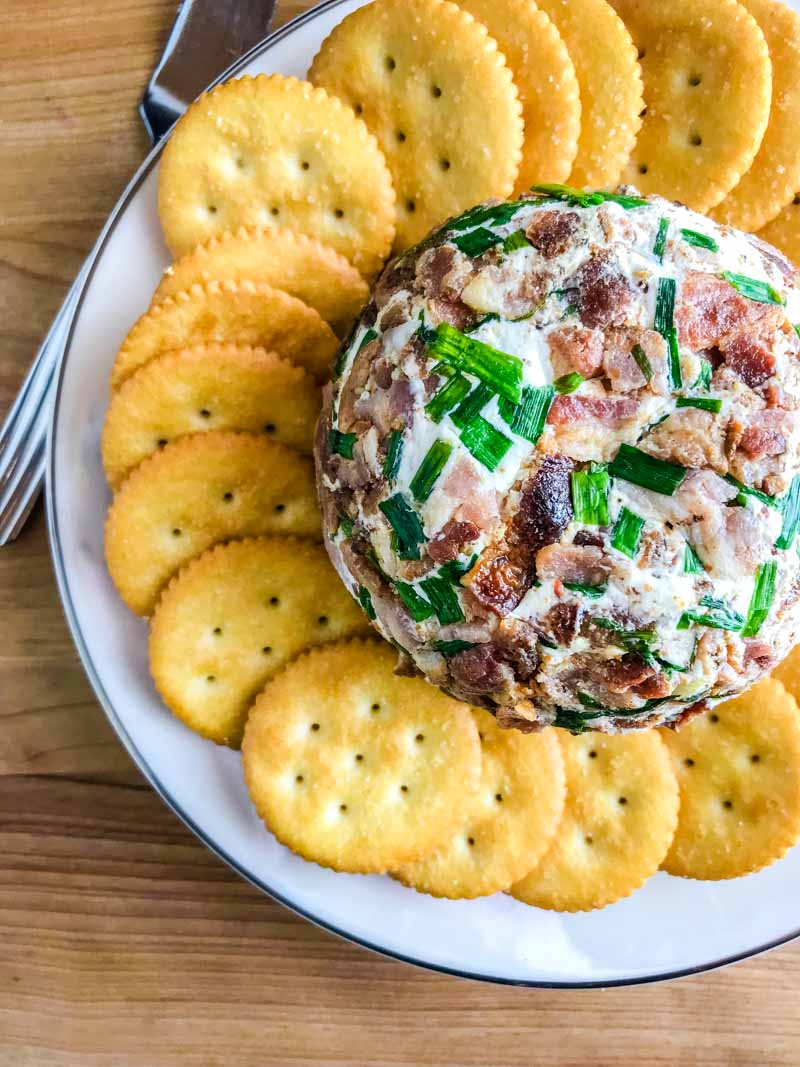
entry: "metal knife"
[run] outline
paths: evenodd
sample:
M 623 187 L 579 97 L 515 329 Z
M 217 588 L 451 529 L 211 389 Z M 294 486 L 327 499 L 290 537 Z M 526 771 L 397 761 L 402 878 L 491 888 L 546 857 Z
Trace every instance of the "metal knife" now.
M 190 104 L 216 77 L 267 35 L 278 0 L 183 0 L 161 57 L 146 88 L 138 110 L 153 145 L 159 141 Z M 42 344 L 0 431 L 0 547 L 14 540 L 21 531 L 42 488 L 46 462 L 46 441 L 58 368 L 63 355 L 67 326 L 84 282 L 90 255 L 69 291 Z

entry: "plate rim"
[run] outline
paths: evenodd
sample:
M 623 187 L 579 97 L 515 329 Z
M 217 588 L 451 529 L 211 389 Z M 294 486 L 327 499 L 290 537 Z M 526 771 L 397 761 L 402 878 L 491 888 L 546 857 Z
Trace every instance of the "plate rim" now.
M 71 594 L 62 555 L 55 498 L 55 460 L 57 427 L 63 386 L 76 326 L 86 294 L 107 241 L 136 193 L 158 159 L 170 134 L 169 130 L 146 156 L 118 198 L 87 258 L 85 274 L 66 327 L 64 344 L 56 372 L 56 384 L 48 428 L 45 497 L 48 540 L 57 588 L 69 630 L 85 674 L 108 721 L 136 766 L 162 801 L 199 841 L 235 873 L 268 897 L 317 927 L 346 941 L 384 957 L 449 976 L 507 986 L 546 989 L 595 989 L 622 988 L 668 981 L 705 973 L 760 955 L 800 938 L 800 928 L 757 947 L 696 966 L 633 977 L 579 981 L 557 981 L 511 978 L 501 974 L 480 973 L 439 964 L 381 946 L 347 931 L 305 909 L 244 868 L 185 811 L 154 772 L 131 738 L 104 687 L 85 642 Z M 321 15 L 343 4 L 347 0 L 322 0 L 268 35 L 227 68 L 209 85 L 209 89 L 235 75 L 255 58 Z

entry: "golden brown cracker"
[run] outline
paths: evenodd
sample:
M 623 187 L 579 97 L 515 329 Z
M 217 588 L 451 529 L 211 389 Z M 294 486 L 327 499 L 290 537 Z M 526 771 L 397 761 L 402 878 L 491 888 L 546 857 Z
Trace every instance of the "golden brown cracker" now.
M 373 136 L 351 110 L 324 91 L 298 79 L 276 75 L 232 79 L 200 97 L 180 119 L 169 138 L 160 163 L 158 209 L 167 244 L 175 256 L 181 256 L 211 236 L 244 225 L 282 226 L 317 238 L 348 258 L 365 276 L 378 272 L 391 247 L 394 234 L 394 192 L 386 163 Z
M 368 298 L 368 286 L 356 268 L 338 253 L 315 238 L 285 228 L 243 227 L 214 236 L 188 253 L 167 269 L 153 298 L 153 303 L 172 297 L 198 283 L 249 280 L 281 289 L 315 309 L 340 337 L 346 334 Z
M 473 790 L 479 785 L 481 768 L 480 743 L 469 708 L 419 679 L 394 675 L 395 654 L 387 644 L 370 641 L 352 641 L 319 647 L 293 663 L 266 685 L 248 716 L 242 748 L 245 779 L 256 810 L 278 840 L 307 859 L 336 870 L 366 873 L 385 872 L 435 849 L 456 830 Z
M 563 819 L 553 843 L 535 870 L 510 889 L 512 895 L 525 903 L 551 910 L 576 912 L 601 908 L 634 892 L 659 868 L 672 840 L 678 816 L 678 788 L 667 750 L 655 730 L 621 735 L 584 734 L 579 736 L 559 735 L 566 768 L 567 798 Z
M 404 884 L 430 895 L 455 899 L 480 897 L 507 889 L 531 870 L 547 851 L 557 831 L 563 812 L 566 791 L 563 760 L 555 730 L 530 735 L 500 728 L 491 713 L 472 708 L 481 741 L 482 769 L 481 783 L 468 802 L 466 819 L 450 840 L 431 855 L 399 869 L 392 874 Z
M 105 531 L 106 564 L 123 601 L 137 614 L 149 616 L 166 581 L 191 559 L 220 541 L 264 534 L 294 534 L 319 539 L 321 535 L 312 461 L 262 435 L 216 431 L 181 438 L 142 462 L 119 488 L 108 512 Z
M 266 350 L 244 346 L 209 344 L 164 354 L 141 367 L 112 396 L 103 427 L 101 450 L 104 469 L 110 485 L 115 488 L 149 454 L 185 435 L 219 429 L 264 432 L 277 441 L 305 454 L 312 453 L 314 429 L 320 406 L 320 385 L 304 370 Z
M 515 192 L 527 191 L 533 184 L 547 182 L 562 183 L 569 175 L 577 154 L 581 115 L 579 88 L 574 66 L 560 34 L 546 14 L 531 0 L 458 0 L 459 5 L 485 26 L 496 41 L 512 73 L 523 109 L 524 143 Z
M 792 199 L 780 212 L 776 217 L 758 231 L 758 236 L 778 249 L 796 265 L 800 264 L 800 192 L 796 192 Z
M 638 47 L 644 80 L 646 113 L 623 178 L 648 194 L 654 193 L 683 202 L 696 211 L 707 212 L 726 196 L 752 164 L 767 126 L 771 95 L 771 66 L 766 42 L 754 18 L 735 0 L 679 0 L 669 3 L 652 3 L 648 0 L 611 0 Z
M 569 180 L 572 185 L 583 188 L 613 188 L 617 183 L 635 142 L 641 123 L 640 115 L 644 106 L 642 80 L 635 47 L 624 25 L 606 0 L 537 0 L 537 4 L 555 24 L 570 54 L 578 79 L 581 104 L 581 127 L 576 157 Z
M 771 672 L 770 677 L 778 680 L 796 701 L 800 701 L 800 645 L 796 645 L 784 660 Z
M 800 715 L 795 702 L 775 678 L 767 678 L 743 695 L 700 715 L 678 731 L 660 730 L 668 749 L 680 784 L 681 804 L 677 830 L 662 867 L 671 874 L 706 880 L 728 879 L 751 873 L 779 859 L 800 839 Z
M 397 194 L 396 251 L 417 242 L 432 226 L 489 197 L 507 197 L 516 183 L 523 141 L 523 124 L 519 97 L 501 53 L 483 25 L 448 0 L 376 0 L 345 17 L 324 41 L 309 70 L 309 79 L 336 94 L 359 113 L 376 136 L 389 164 Z
M 165 588 L 151 620 L 149 643 L 150 670 L 159 693 L 173 713 L 195 731 L 216 743 L 239 747 L 247 713 L 260 689 L 291 659 L 313 646 L 370 631 L 362 611 L 346 590 L 321 545 L 291 537 L 264 537 L 220 544 L 190 562 Z
M 772 66 L 772 95 L 768 124 L 758 152 L 749 169 L 732 190 L 712 212 L 714 220 L 746 230 L 758 230 L 777 215 L 800 187 L 800 153 L 797 149 L 796 117 L 800 111 L 800 15 L 779 0 L 739 0 L 757 22 L 767 42 Z

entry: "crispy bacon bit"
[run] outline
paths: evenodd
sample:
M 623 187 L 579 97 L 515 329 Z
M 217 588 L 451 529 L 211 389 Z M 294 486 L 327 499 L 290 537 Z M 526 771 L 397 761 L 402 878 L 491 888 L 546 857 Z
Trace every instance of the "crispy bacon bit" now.
M 444 563 L 456 559 L 466 545 L 477 539 L 480 531 L 473 522 L 450 520 L 437 532 L 428 544 L 428 553 L 435 562 Z
M 545 258 L 550 259 L 562 254 L 569 248 L 571 240 L 580 227 L 580 220 L 577 213 L 552 210 L 537 213 L 529 224 L 525 232 L 529 241 Z
M 766 672 L 772 668 L 775 664 L 777 659 L 771 646 L 764 641 L 745 639 L 745 647 L 743 661 L 745 668 L 752 663 L 755 663 L 759 670 Z
M 532 578 L 529 570 L 525 563 L 513 562 L 507 554 L 500 553 L 481 559 L 467 576 L 465 580 L 480 604 L 501 616 L 507 615 L 517 607 L 530 586 Z
M 673 687 L 667 674 L 657 674 L 638 685 L 633 687 L 631 691 L 642 698 L 647 700 L 665 697 L 671 694 Z
M 570 477 L 574 464 L 564 456 L 545 456 L 535 474 L 527 482 L 522 492 L 510 535 L 511 544 L 524 549 L 531 561 L 541 548 L 558 540 L 573 516 L 570 486 Z
M 738 448 L 747 454 L 748 458 L 755 459 L 782 454 L 786 449 L 786 439 L 783 433 L 776 429 L 753 423 L 744 430 L 738 442 Z
M 451 677 L 460 692 L 465 695 L 495 694 L 507 681 L 513 680 L 512 670 L 499 657 L 497 648 L 490 642 L 464 651 L 452 657 L 448 662 Z
M 452 300 L 441 297 L 433 297 L 428 300 L 427 311 L 428 319 L 431 326 L 435 327 L 444 322 L 462 331 L 472 325 L 476 318 L 475 312 L 460 300 Z
M 622 326 L 633 309 L 634 291 L 611 253 L 604 251 L 595 256 L 582 266 L 566 284 L 570 288 L 574 286 L 578 288 L 577 299 L 579 316 L 585 325 L 592 327 Z
M 627 653 L 619 658 L 594 662 L 590 667 L 590 672 L 595 681 L 601 684 L 612 693 L 622 693 L 636 689 L 654 677 L 657 673 L 655 669 L 647 664 L 641 657 L 633 653 Z
M 608 578 L 611 569 L 599 547 L 551 544 L 540 550 L 536 557 L 536 575 L 543 579 L 559 579 L 564 582 L 593 586 L 600 585 Z
M 766 346 L 747 336 L 739 336 L 728 342 L 725 350 L 726 364 L 751 388 L 755 389 L 762 385 L 775 374 L 776 362 L 775 357 Z
M 781 324 L 784 315 L 780 308 L 746 299 L 737 292 L 727 281 L 714 275 L 690 270 L 686 275 L 679 290 L 675 318 L 681 342 L 696 350 L 719 348 L 726 353 L 729 343 L 738 335 L 745 334 L 752 338 L 768 338 Z
M 601 332 L 581 326 L 564 326 L 551 331 L 547 338 L 551 363 L 555 378 L 576 370 L 585 378 L 592 378 L 601 367 L 603 355 L 603 336 Z
M 661 335 L 654 331 L 637 328 L 630 329 L 612 329 L 606 332 L 603 356 L 603 368 L 615 392 L 628 392 L 646 387 L 648 380 L 632 355 L 634 345 L 640 345 L 643 350 L 652 370 L 651 388 L 660 393 L 668 392 L 666 369 L 667 349 L 666 343 Z
M 373 300 L 376 312 L 381 310 L 395 295 L 398 290 L 409 289 L 413 283 L 415 271 L 414 261 L 407 259 L 397 258 L 390 263 L 379 277 L 373 292 Z
M 562 396 L 556 396 L 549 411 L 547 422 L 555 426 L 564 426 L 587 420 L 599 421 L 607 426 L 618 426 L 635 416 L 638 409 L 638 403 L 635 397 L 609 397 L 579 396 L 573 394 Z
M 343 432 L 350 432 L 358 420 L 356 405 L 369 378 L 372 365 L 380 349 L 380 342 L 376 339 L 364 346 L 355 358 L 340 395 L 339 404 L 338 423 L 339 429 Z
M 603 537 L 600 533 L 596 533 L 589 530 L 579 530 L 573 539 L 573 544 L 580 546 L 592 546 L 598 548 L 603 548 L 605 543 Z
M 726 432 L 724 421 L 711 413 L 694 408 L 685 408 L 673 412 L 667 420 L 652 430 L 646 440 L 646 451 L 654 456 L 686 467 L 699 468 L 709 466 L 722 475 L 728 472 L 728 463 L 725 453 Z
M 537 646 L 537 633 L 531 625 L 521 620 L 513 619 L 504 619 L 499 623 L 496 644 L 502 659 L 511 665 L 518 681 L 529 682 L 535 674 L 538 665 Z
M 576 634 L 578 626 L 579 607 L 576 602 L 553 605 L 542 618 L 541 624 L 547 636 L 552 638 L 558 645 L 568 645 Z
M 676 731 L 705 711 L 708 706 L 708 702 L 704 699 L 687 707 L 674 719 L 663 724 L 668 728 Z

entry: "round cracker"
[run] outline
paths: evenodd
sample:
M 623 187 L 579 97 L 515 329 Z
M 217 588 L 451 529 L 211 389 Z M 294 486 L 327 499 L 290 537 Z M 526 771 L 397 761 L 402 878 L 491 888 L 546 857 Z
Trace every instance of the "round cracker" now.
M 113 394 L 103 427 L 101 446 L 103 466 L 110 485 L 115 488 L 145 458 L 172 441 L 188 434 L 224 429 L 264 432 L 278 441 L 307 455 L 312 453 L 314 429 L 321 403 L 319 385 L 307 372 L 270 352 L 245 346 L 210 344 L 164 354 L 144 365 Z
M 640 114 L 644 106 L 642 80 L 635 47 L 623 23 L 606 0 L 536 0 L 539 5 L 555 24 L 570 54 L 578 79 L 581 104 L 581 127 L 576 158 L 569 179 L 572 185 L 583 188 L 609 188 L 616 185 L 633 147 L 641 124 Z
M 150 615 L 163 586 L 182 566 L 214 544 L 228 539 L 275 533 L 321 538 L 312 462 L 263 435 L 214 431 L 178 439 L 142 462 L 126 480 L 112 501 L 105 526 L 105 553 L 108 570 L 123 600 L 137 614 Z
M 151 307 L 132 327 L 120 348 L 111 372 L 111 386 L 116 389 L 141 366 L 165 352 L 210 342 L 243 344 L 262 347 L 307 369 L 321 382 L 329 377 L 332 357 L 338 346 L 336 336 L 315 310 L 294 297 L 263 283 L 241 280 L 199 284 Z
M 520 101 L 508 67 L 485 27 L 448 0 L 376 0 L 347 15 L 324 41 L 309 70 L 309 79 L 336 94 L 359 113 L 376 137 L 388 161 L 397 194 L 396 251 L 420 241 L 432 226 L 488 198 L 510 196 L 516 182 L 524 135 Z
M 291 537 L 267 537 L 220 544 L 189 563 L 165 588 L 150 622 L 149 663 L 154 682 L 167 707 L 190 728 L 218 744 L 239 747 L 248 710 L 264 684 L 291 659 L 315 645 L 368 632 L 368 624 L 331 565 L 323 546 Z
M 471 899 L 505 890 L 535 867 L 552 843 L 562 817 L 566 792 L 563 760 L 555 730 L 549 730 L 536 734 L 523 734 L 515 730 L 502 729 L 489 712 L 472 708 L 481 741 L 482 773 L 480 786 L 469 800 L 467 817 L 451 840 L 430 856 L 393 872 L 393 876 L 406 885 L 433 896 L 454 899 Z
M 766 42 L 754 18 L 735 0 L 681 0 L 667 4 L 641 0 L 611 0 L 638 46 L 645 87 L 646 114 L 623 178 L 646 193 L 654 193 L 683 202 L 696 211 L 707 212 L 725 197 L 753 163 L 768 123 L 771 94 L 771 66 Z
M 521 193 L 537 183 L 563 183 L 569 175 L 576 157 L 580 130 L 581 108 L 578 82 L 572 61 L 557 29 L 545 13 L 531 0 L 458 0 L 459 5 L 485 26 L 496 41 L 512 73 L 523 109 L 524 143 L 515 192 Z
M 781 858 L 800 838 L 800 716 L 795 702 L 778 681 L 768 677 L 743 695 L 697 717 L 678 731 L 660 730 L 671 756 L 680 787 L 681 803 L 677 831 L 662 867 L 671 874 L 703 880 L 729 879 L 756 871 Z
M 781 251 L 785 255 L 795 264 L 800 264 L 800 192 L 797 192 L 789 202 L 772 221 L 758 231 L 758 236 Z
M 784 206 L 789 203 L 800 184 L 800 154 L 797 150 L 796 120 L 800 107 L 800 15 L 778 0 L 739 0 L 756 20 L 767 42 L 772 66 L 772 94 L 768 125 L 753 163 L 734 188 L 714 210 L 711 215 L 717 221 L 746 230 L 757 230 L 775 217 Z
M 480 741 L 469 708 L 418 678 L 399 677 L 393 673 L 395 655 L 388 645 L 372 641 L 354 641 L 319 647 L 291 664 L 265 687 L 248 716 L 242 748 L 245 779 L 257 812 L 278 840 L 305 858 L 340 871 L 382 874 L 431 851 L 455 832 L 481 773 Z
M 373 136 L 353 112 L 323 90 L 298 79 L 276 75 L 232 79 L 200 97 L 177 123 L 164 150 L 159 171 L 158 210 L 167 243 L 174 255 L 179 257 L 211 236 L 246 225 L 281 226 L 316 237 L 349 259 L 365 276 L 378 272 L 394 238 L 394 192 L 386 163 Z
M 800 645 L 796 645 L 789 654 L 771 673 L 770 677 L 779 681 L 796 701 L 800 702 Z
M 286 292 L 315 309 L 340 337 L 346 335 L 368 298 L 368 286 L 355 267 L 333 249 L 314 238 L 281 228 L 262 227 L 244 227 L 212 237 L 170 266 L 164 274 L 153 299 L 153 303 L 172 297 L 198 283 L 249 280 L 270 285 Z
M 536 869 L 510 889 L 513 896 L 525 903 L 550 910 L 576 912 L 601 908 L 632 893 L 657 871 L 670 845 L 678 818 L 678 788 L 667 750 L 654 730 L 622 735 L 587 734 L 579 736 L 559 735 L 566 768 L 567 796 L 563 819 L 553 844 Z

